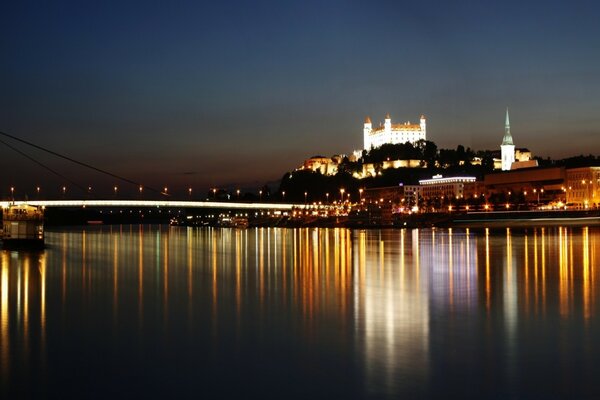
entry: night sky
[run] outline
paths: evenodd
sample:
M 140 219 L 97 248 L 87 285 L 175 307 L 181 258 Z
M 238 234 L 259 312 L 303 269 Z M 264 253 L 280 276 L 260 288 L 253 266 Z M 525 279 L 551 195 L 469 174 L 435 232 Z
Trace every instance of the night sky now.
M 206 188 L 214 185 L 251 187 L 275 180 L 310 156 L 346 153 L 362 147 L 362 121 L 369 114 L 376 125 L 388 111 L 394 122 L 416 121 L 421 113 L 428 117 L 427 138 L 446 148 L 461 144 L 477 149 L 498 149 L 502 139 L 505 107 L 510 109 L 512 132 L 516 147 L 527 147 L 536 155 L 555 158 L 600 152 L 600 5 L 594 1 L 457 1 L 302 1 L 122 2 L 35 2 L 5 1 L 0 8 L 0 130 L 7 132 L 149 185 Z M 12 184 L 60 185 L 62 181 L 0 144 L 1 190 Z M 80 183 L 109 181 L 36 152 L 30 153 Z

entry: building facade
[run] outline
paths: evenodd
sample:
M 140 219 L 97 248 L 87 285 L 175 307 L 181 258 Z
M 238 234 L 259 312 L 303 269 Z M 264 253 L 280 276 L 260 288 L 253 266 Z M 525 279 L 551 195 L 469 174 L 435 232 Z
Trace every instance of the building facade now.
M 444 197 L 455 198 L 463 198 L 472 196 L 477 193 L 478 187 L 479 187 L 475 177 L 444 177 L 440 175 L 437 175 L 432 178 L 419 181 L 419 196 L 425 198 L 440 198 Z
M 594 207 L 596 208 L 600 206 L 600 167 L 596 166 L 590 166 L 592 167 L 572 168 L 566 170 L 566 177 L 564 190 L 566 194 L 566 201 L 567 205 L 571 205 L 582 208 Z
M 543 203 L 553 201 L 564 200 L 564 188 L 566 172 L 564 167 L 539 167 L 535 168 L 514 169 L 506 172 L 498 172 L 485 175 L 484 180 L 487 195 L 499 194 L 502 193 L 506 194 L 511 193 L 517 195 L 523 195 L 526 202 L 539 202 Z
M 370 117 L 366 117 L 363 130 L 364 138 L 364 149 L 369 150 L 375 147 L 379 147 L 384 144 L 399 144 L 409 142 L 413 144 L 420 140 L 426 140 L 426 119 L 424 115 L 421 115 L 419 124 L 411 124 L 408 122 L 397 124 L 392 124 L 390 115 L 388 113 L 385 118 L 384 123 L 377 127 L 373 128 Z

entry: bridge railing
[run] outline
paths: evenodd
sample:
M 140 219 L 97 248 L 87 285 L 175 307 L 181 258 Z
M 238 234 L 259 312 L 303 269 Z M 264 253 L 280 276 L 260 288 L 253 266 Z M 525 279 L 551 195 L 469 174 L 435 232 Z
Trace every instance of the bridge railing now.
M 175 201 L 153 200 L 114 200 L 42 200 L 20 201 L 6 201 L 0 202 L 0 206 L 7 207 L 12 204 L 19 205 L 25 205 L 66 208 L 79 207 L 113 207 L 117 208 L 124 207 L 155 208 L 199 208 L 228 209 L 279 210 L 283 211 L 297 209 L 326 209 L 332 207 L 325 205 L 299 204 L 289 203 L 265 203 L 261 202 L 257 203 L 227 202 L 205 201 Z

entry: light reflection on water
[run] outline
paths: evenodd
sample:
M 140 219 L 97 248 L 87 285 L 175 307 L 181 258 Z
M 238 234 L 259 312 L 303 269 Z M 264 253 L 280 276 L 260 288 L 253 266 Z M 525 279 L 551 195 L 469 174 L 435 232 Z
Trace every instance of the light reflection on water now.
M 151 395 L 206 392 L 224 395 L 257 394 L 276 397 L 283 390 L 287 397 L 339 394 L 347 397 L 415 395 L 442 396 L 448 391 L 469 396 L 529 396 L 592 395 L 600 390 L 593 377 L 600 350 L 593 340 L 598 333 L 596 301 L 600 231 L 589 228 L 544 228 L 515 231 L 439 229 L 371 231 L 336 229 L 202 229 L 147 226 L 121 226 L 48 232 L 48 248 L 40 252 L 1 252 L 0 291 L 0 373 L 3 395 L 28 395 L 45 393 L 85 393 L 100 397 L 122 390 Z

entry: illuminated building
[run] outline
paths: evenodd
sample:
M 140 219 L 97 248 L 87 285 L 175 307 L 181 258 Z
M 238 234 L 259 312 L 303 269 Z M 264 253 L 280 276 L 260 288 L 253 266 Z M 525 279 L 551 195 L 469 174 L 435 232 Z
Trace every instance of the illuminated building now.
M 448 197 L 461 198 L 471 196 L 477 193 L 478 184 L 475 177 L 442 177 L 442 175 L 436 175 L 431 179 L 419 180 L 419 196 L 425 198 L 435 198 Z
M 375 147 L 379 147 L 384 144 L 399 144 L 409 142 L 413 144 L 420 140 L 426 140 L 426 120 L 423 114 L 421 115 L 419 124 L 411 124 L 408 122 L 397 124 L 392 124 L 391 119 L 389 114 L 387 114 L 383 123 L 377 127 L 373 128 L 370 117 L 366 117 L 363 130 L 364 136 L 364 149 L 368 150 Z
M 339 160 L 334 157 L 329 158 L 321 156 L 314 156 L 304 161 L 302 166 L 296 170 L 310 170 L 314 172 L 319 172 L 324 175 L 334 175 L 337 173 L 338 169 Z
M 421 160 L 413 159 L 414 160 L 408 159 L 410 160 L 386 160 L 380 163 L 366 163 L 362 165 L 362 171 L 358 171 L 353 173 L 353 177 L 360 179 L 370 177 L 374 177 L 381 174 L 382 171 L 391 168 L 425 168 L 425 164 Z
M 501 169 L 504 171 L 511 170 L 512 165 L 515 161 L 515 148 L 512 137 L 510 131 L 510 126 L 508 108 L 506 111 L 505 127 L 505 131 L 503 139 L 501 146 Z
M 597 208 L 600 204 L 600 166 L 586 167 L 566 169 L 566 180 L 563 188 L 566 193 L 566 200 L 567 204 L 571 204 L 580 207 L 587 207 L 592 206 Z

